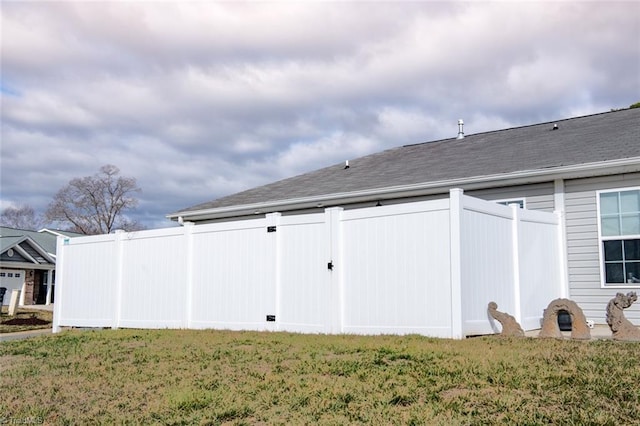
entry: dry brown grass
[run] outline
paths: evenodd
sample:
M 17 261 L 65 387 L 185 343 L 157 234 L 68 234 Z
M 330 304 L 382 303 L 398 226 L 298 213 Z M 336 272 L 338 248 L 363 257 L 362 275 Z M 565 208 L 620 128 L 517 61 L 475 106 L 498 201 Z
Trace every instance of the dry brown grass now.
M 17 342 L 0 343 L 0 389 L 4 389 L 0 405 L 0 417 L 13 419 L 36 418 L 51 424 L 350 424 L 597 424 L 630 424 L 636 422 L 640 398 L 640 368 L 636 360 L 640 344 L 608 341 L 586 342 L 488 337 L 454 341 L 411 336 L 335 336 L 244 332 L 165 330 L 106 330 L 102 331 L 74 331 Z

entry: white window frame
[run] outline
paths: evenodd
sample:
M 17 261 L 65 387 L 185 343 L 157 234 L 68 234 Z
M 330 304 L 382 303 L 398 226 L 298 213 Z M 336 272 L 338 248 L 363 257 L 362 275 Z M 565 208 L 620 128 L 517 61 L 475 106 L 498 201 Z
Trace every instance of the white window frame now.
M 526 199 L 524 198 L 506 198 L 508 199 L 503 199 L 493 200 L 495 203 L 502 204 L 507 206 L 511 204 L 521 204 L 522 208 L 522 209 L 526 209 Z
M 604 241 L 628 240 L 635 239 L 640 239 L 640 234 L 603 237 L 602 233 L 602 229 L 600 209 L 600 202 L 601 194 L 612 193 L 616 193 L 630 191 L 640 191 L 640 186 L 636 186 L 632 187 L 626 187 L 602 190 L 596 190 L 596 214 L 598 237 L 599 271 L 600 269 L 600 282 L 601 288 L 611 289 L 622 288 L 640 288 L 640 283 L 630 283 L 626 282 L 621 284 L 620 283 L 606 284 L 606 276 L 604 252 Z

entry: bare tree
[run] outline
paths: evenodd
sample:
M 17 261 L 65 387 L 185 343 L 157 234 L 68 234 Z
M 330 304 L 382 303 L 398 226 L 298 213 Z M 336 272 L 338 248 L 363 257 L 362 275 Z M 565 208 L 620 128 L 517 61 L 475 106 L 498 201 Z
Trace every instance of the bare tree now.
M 99 173 L 86 177 L 73 179 L 55 195 L 45 215 L 47 220 L 68 226 L 69 230 L 89 235 L 109 233 L 116 229 L 123 229 L 129 231 L 143 229 L 140 224 L 127 218 L 124 214 L 137 206 L 139 200 L 133 195 L 142 191 L 137 186 L 135 178 L 119 176 L 120 171 L 116 166 L 110 165 L 101 166 Z
M 9 207 L 4 209 L 0 214 L 0 225 L 2 226 L 26 230 L 38 230 L 44 226 L 44 221 L 41 215 L 37 214 L 31 206 L 25 204 L 17 207 Z

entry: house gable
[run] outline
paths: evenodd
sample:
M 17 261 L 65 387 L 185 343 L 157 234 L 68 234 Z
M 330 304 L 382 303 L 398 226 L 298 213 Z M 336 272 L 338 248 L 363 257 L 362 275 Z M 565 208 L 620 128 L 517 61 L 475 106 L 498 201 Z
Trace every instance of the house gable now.
M 8 237 L 2 236 L 0 239 L 1 243 L 0 260 L 3 266 L 10 266 L 15 265 L 18 267 L 23 267 L 31 265 L 39 269 L 38 267 L 46 267 L 46 269 L 50 269 L 55 266 L 55 258 L 29 237 L 25 236 L 19 237 L 12 236 Z
M 31 262 L 31 260 L 24 256 L 18 251 L 12 248 L 10 248 L 0 254 L 0 261 L 5 262 Z

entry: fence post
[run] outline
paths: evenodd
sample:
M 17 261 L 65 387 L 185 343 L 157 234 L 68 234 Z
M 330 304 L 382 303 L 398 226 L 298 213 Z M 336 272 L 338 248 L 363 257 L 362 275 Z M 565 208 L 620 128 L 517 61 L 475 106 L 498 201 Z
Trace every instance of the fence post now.
M 508 205 L 511 209 L 512 223 L 512 248 L 513 270 L 513 278 L 514 310 L 514 317 L 518 323 L 522 323 L 521 311 L 521 288 L 520 265 L 520 247 L 519 243 L 520 237 L 520 224 L 521 218 L 519 205 L 515 203 Z
M 274 284 L 273 307 L 273 312 L 276 318 L 276 321 L 272 323 L 266 322 L 266 330 L 280 330 L 279 324 L 282 318 L 281 311 L 281 274 L 282 254 L 281 256 L 282 246 L 281 241 L 282 231 L 277 231 L 280 224 L 281 213 L 276 212 L 265 215 L 267 227 L 273 227 L 277 232 L 268 233 L 272 238 L 270 242 L 271 248 L 271 252 L 273 255 L 273 276 Z
M 329 302 L 329 320 L 326 328 L 326 332 L 336 334 L 342 332 L 345 306 L 344 307 L 343 288 L 344 267 L 342 254 L 343 240 L 342 224 L 341 219 L 343 208 L 339 207 L 325 209 L 325 217 L 329 227 L 329 260 L 332 264 L 332 269 L 330 270 L 328 304 Z
M 564 210 L 554 211 L 558 222 L 555 227 L 557 238 L 557 247 L 559 258 L 559 293 L 561 298 L 570 298 L 569 289 L 568 261 L 567 256 L 568 251 L 567 247 L 566 228 L 566 215 Z
M 57 333 L 61 331 L 60 325 L 62 309 L 63 299 L 61 295 L 64 282 L 65 258 L 64 247 L 66 241 L 68 244 L 68 238 L 60 236 L 58 236 L 56 240 L 56 280 L 57 282 L 55 288 L 53 317 L 52 322 L 52 332 Z M 49 280 L 49 285 L 52 285 L 51 280 Z
M 565 191 L 563 179 L 556 179 L 554 182 L 554 212 L 556 215 L 558 222 L 556 227 L 557 241 L 560 260 L 560 290 L 559 288 L 560 297 L 565 298 L 569 298 L 569 275 L 568 270 L 566 224 Z
M 185 298 L 184 327 L 188 329 L 190 328 L 192 316 L 192 306 L 194 274 L 193 268 L 194 260 L 193 235 L 194 222 L 183 222 L 186 254 L 185 267 L 186 268 L 185 275 L 186 279 Z
M 50 306 L 51 302 L 53 285 L 53 275 L 52 270 L 47 270 L 47 288 L 45 304 Z
M 451 302 L 451 337 L 455 339 L 459 339 L 463 338 L 462 306 L 462 238 L 461 232 L 463 211 L 462 199 L 463 195 L 463 189 L 454 188 L 450 190 L 449 220 L 450 224 L 450 258 Z
M 119 326 L 121 313 L 122 299 L 123 268 L 124 255 L 123 251 L 123 239 L 125 231 L 116 229 L 113 242 L 115 245 L 115 257 L 116 279 L 113 300 L 114 306 L 112 324 L 112 329 L 117 329 Z

